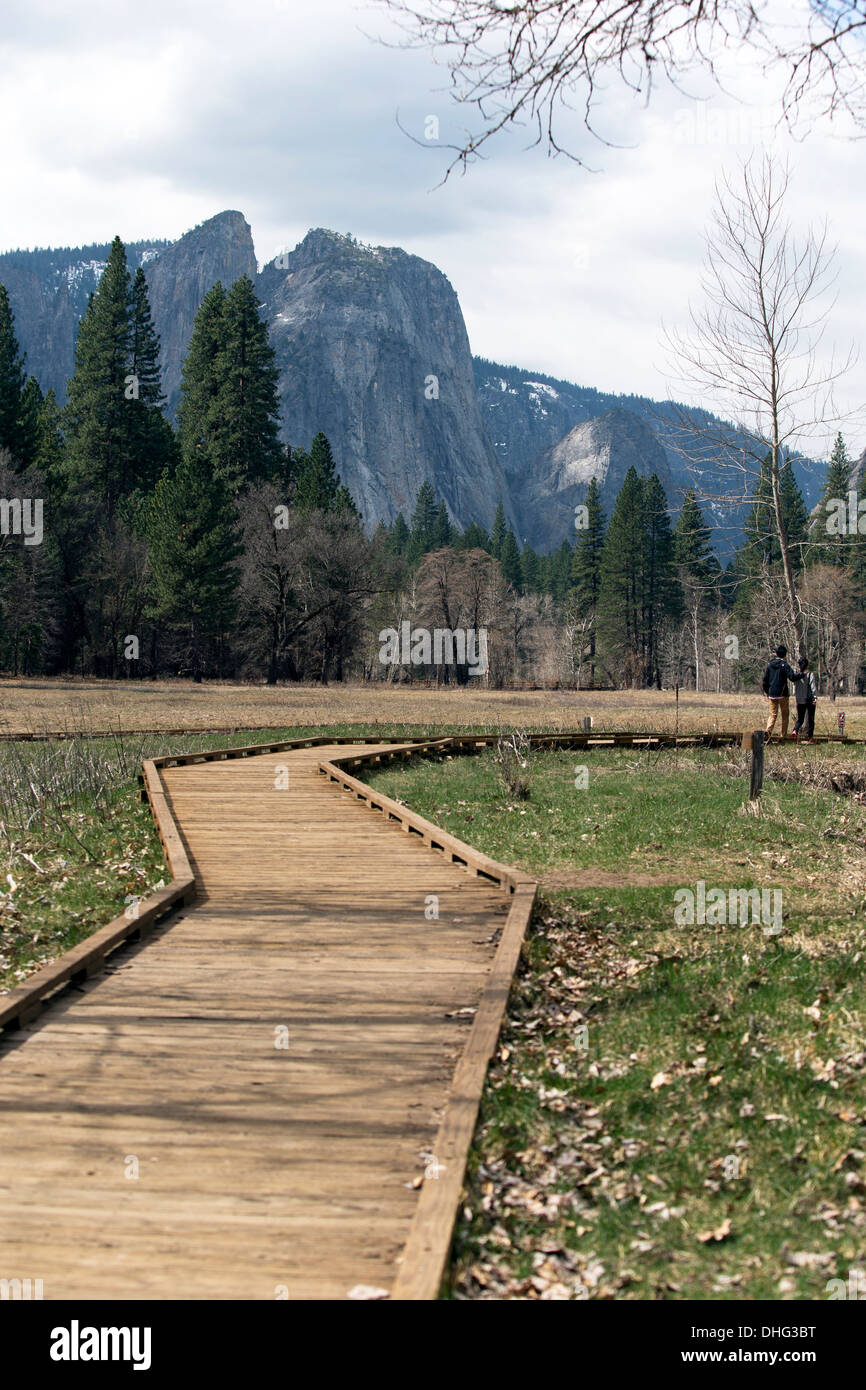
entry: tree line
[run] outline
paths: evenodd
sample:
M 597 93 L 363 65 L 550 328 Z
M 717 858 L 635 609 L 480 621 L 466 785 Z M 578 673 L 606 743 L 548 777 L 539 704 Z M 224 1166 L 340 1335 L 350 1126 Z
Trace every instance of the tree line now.
M 379 633 L 406 621 L 431 627 L 487 629 L 490 683 L 645 686 L 679 683 L 722 691 L 753 680 L 769 646 L 788 634 L 769 460 L 754 489 L 742 545 L 724 570 L 713 551 L 710 531 L 694 491 L 687 492 L 674 522 L 662 482 L 629 469 L 608 520 L 594 479 L 576 518 L 575 534 L 546 556 L 518 542 L 500 500 L 490 532 L 475 521 L 459 531 L 429 482 L 421 485 L 412 513 L 367 533 L 322 432 L 305 448 L 280 443 L 278 371 L 250 279 L 215 285 L 200 304 L 183 370 L 177 426 L 166 420 L 155 332 L 142 268 L 131 274 L 118 237 L 81 322 L 64 406 L 25 372 L 7 292 L 0 284 L 0 497 L 42 497 L 48 519 L 42 544 L 30 545 L 12 528 L 0 536 L 0 667 L 14 674 L 233 677 L 267 680 L 414 679 L 466 682 L 465 668 L 396 665 L 383 657 Z M 797 568 L 801 606 L 819 675 L 829 688 L 862 682 L 860 616 L 866 583 L 866 540 L 856 531 L 836 534 L 826 523 L 831 499 L 847 497 L 850 460 L 840 435 L 830 461 L 822 505 L 810 520 L 789 461 L 781 468 L 780 485 L 788 552 Z

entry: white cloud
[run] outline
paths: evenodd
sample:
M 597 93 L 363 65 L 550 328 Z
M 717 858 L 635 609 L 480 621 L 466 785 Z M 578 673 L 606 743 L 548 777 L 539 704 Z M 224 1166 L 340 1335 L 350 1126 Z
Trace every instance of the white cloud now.
M 712 206 L 714 178 L 748 153 L 751 141 L 771 138 L 795 160 L 792 212 L 797 223 L 827 215 L 840 246 L 840 296 L 831 327 L 840 342 L 859 338 L 866 313 L 866 229 L 863 216 L 863 146 L 818 131 L 801 145 L 773 135 L 771 89 L 739 61 L 739 89 L 761 95 L 761 105 L 742 107 L 726 96 L 704 105 L 660 88 L 649 109 L 612 87 L 605 97 L 603 129 L 624 148 L 607 148 L 589 139 L 575 114 L 564 121 L 574 149 L 602 171 L 594 174 L 528 145 L 532 133 L 503 136 L 464 177 L 455 174 L 440 188 L 449 143 L 459 143 L 467 115 L 449 97 L 446 71 L 426 54 L 371 42 L 369 35 L 394 34 L 383 6 L 355 5 L 346 0 L 231 0 L 155 0 L 146 7 L 128 0 L 88 0 L 75 8 L 60 0 L 6 0 L 0 59 L 1 180 L 5 193 L 2 246 L 78 244 L 112 237 L 175 236 L 224 208 L 240 208 L 252 225 L 260 260 L 296 243 L 311 226 L 330 226 L 375 243 L 397 244 L 438 264 L 459 294 L 474 351 L 609 390 L 663 392 L 659 322 L 681 320 L 698 287 L 703 231 Z M 866 366 L 860 365 L 843 392 L 849 402 L 866 399 Z M 423 137 L 430 114 L 439 118 L 439 146 Z M 396 113 L 417 142 L 400 132 Z

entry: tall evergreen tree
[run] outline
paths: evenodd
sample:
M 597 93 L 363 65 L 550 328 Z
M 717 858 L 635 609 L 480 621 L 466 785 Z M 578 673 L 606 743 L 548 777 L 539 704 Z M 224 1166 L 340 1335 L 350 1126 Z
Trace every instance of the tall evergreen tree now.
M 388 550 L 394 555 L 405 555 L 410 538 L 410 531 L 402 512 L 399 512 L 391 526 L 388 542 Z
M 180 460 L 174 475 L 165 474 L 156 486 L 147 514 L 153 596 L 152 615 L 164 620 L 184 641 L 194 680 L 200 681 L 206 669 L 209 645 L 228 628 L 234 616 L 238 581 L 237 559 L 241 548 L 237 538 L 235 514 L 224 478 L 213 473 L 204 448 L 194 448 Z
M 689 488 L 686 492 L 674 532 L 674 560 L 691 579 L 699 583 L 708 583 L 718 572 L 719 566 L 712 547 L 710 529 L 705 521 L 693 489 Z
M 500 550 L 500 561 L 504 578 L 516 589 L 520 589 L 522 585 L 521 557 L 512 528 L 508 526 Z
M 645 545 L 644 611 L 645 681 L 661 690 L 660 651 L 660 639 L 666 622 L 680 617 L 682 610 L 682 593 L 676 573 L 673 538 L 665 491 L 657 475 L 653 473 L 644 485 Z
M 431 484 L 426 480 L 422 484 L 417 497 L 410 524 L 411 535 L 406 557 L 414 563 L 433 547 L 433 533 L 437 509 L 435 493 Z
M 644 573 L 646 542 L 645 485 L 634 468 L 630 466 L 616 500 L 604 542 L 601 564 L 601 581 L 598 611 L 600 644 L 611 671 L 621 670 L 628 686 L 643 680 L 645 671 L 644 610 Z
M 760 575 L 765 564 L 773 567 L 780 565 L 782 559 L 774 515 L 769 455 L 762 463 L 744 525 L 744 541 L 739 556 L 739 570 L 746 582 Z M 793 566 L 801 567 L 804 561 L 808 531 L 808 513 L 800 490 L 795 478 L 791 461 L 787 459 L 782 465 L 779 476 L 782 517 Z
M 838 503 L 842 503 L 846 521 L 848 514 L 848 481 L 852 466 L 845 441 L 840 431 L 837 436 L 829 459 L 824 487 L 813 525 L 809 558 L 814 562 L 838 565 L 846 564 L 854 557 L 854 538 L 840 528 L 835 535 L 828 530 L 828 522 L 832 516 L 838 517 L 839 508 Z
M 720 566 L 712 547 L 710 530 L 705 521 L 693 489 L 689 489 L 686 493 L 674 532 L 673 542 L 674 558 L 682 590 L 686 620 L 681 631 L 682 639 L 688 638 L 691 653 L 690 664 L 694 674 L 695 689 L 700 690 L 703 667 L 702 656 L 704 621 L 708 613 L 710 598 L 714 595 L 718 612 L 722 601 L 722 590 Z M 686 650 L 681 646 L 681 657 Z
M 471 521 L 464 532 L 453 541 L 456 548 L 462 550 L 479 549 L 490 550 L 490 539 L 487 533 L 479 523 Z
M 35 377 L 29 376 L 26 381 L 21 396 L 18 435 L 18 457 L 21 467 L 27 468 L 36 463 L 39 450 L 40 413 L 43 406 L 43 394 Z
M 539 562 L 540 558 L 535 550 L 528 543 L 524 546 L 521 556 L 521 568 L 525 589 L 531 593 L 540 591 L 539 578 Z
M 189 458 L 196 450 L 214 454 L 212 467 L 216 467 L 216 437 L 221 428 L 218 403 L 221 384 L 222 357 L 225 341 L 225 318 L 226 292 L 221 282 L 217 281 L 203 298 L 196 315 L 189 346 L 182 370 L 181 397 L 178 413 L 178 429 L 180 450 L 183 457 Z
M 64 479 L 64 441 L 62 427 L 62 411 L 58 404 L 53 389 L 50 388 L 38 406 L 34 464 L 47 478 L 54 494 L 62 490 Z
M 571 570 L 573 554 L 572 546 L 569 540 L 563 540 L 557 549 L 544 558 L 545 590 L 558 602 L 564 600 L 570 587 L 571 579 Z
M 601 575 L 601 559 L 603 551 L 606 521 L 601 502 L 601 494 L 597 480 L 593 476 L 588 486 L 584 504 L 587 509 L 587 527 L 578 531 L 573 550 L 571 569 L 571 583 L 581 607 L 590 612 L 595 611 L 599 598 Z
M 111 246 L 106 267 L 81 323 L 75 350 L 75 371 L 69 382 L 65 411 L 66 463 L 74 490 L 92 496 L 104 518 L 111 520 L 119 502 L 139 487 L 148 488 L 156 471 L 152 461 L 144 461 L 144 476 L 139 476 L 141 437 L 134 424 L 139 415 L 133 359 L 133 293 L 123 244 L 117 236 Z
M 782 465 L 779 476 L 782 511 L 792 564 L 797 568 L 802 569 L 805 563 L 808 549 L 808 537 L 809 515 L 803 496 L 795 477 L 792 460 L 788 457 Z
M 597 480 L 593 476 L 588 486 L 584 504 L 587 509 L 587 526 L 579 531 L 573 548 L 570 579 L 576 602 L 583 616 L 593 620 L 589 632 L 589 653 L 591 682 L 595 680 L 595 663 L 597 643 L 597 615 L 601 586 L 601 568 L 606 526 L 606 520 L 601 503 L 601 494 Z
M 295 496 L 295 506 L 301 511 L 321 510 L 326 512 L 335 510 L 338 493 L 341 486 L 329 441 L 323 432 L 319 432 L 313 440 L 309 452 L 299 456 L 297 468 L 297 482 Z
M 0 283 L 0 450 L 8 449 L 16 466 L 23 465 L 21 429 L 22 396 L 25 386 L 24 360 L 20 352 L 14 329 L 14 317 L 6 288 Z
M 282 455 L 278 434 L 279 429 L 278 372 L 266 325 L 261 318 L 253 281 L 246 274 L 234 282 L 225 299 L 221 348 L 216 365 L 219 379 L 216 402 L 217 420 L 217 446 L 213 458 L 233 494 L 253 483 L 275 479 L 279 471 Z
M 501 497 L 498 502 L 490 538 L 491 552 L 495 558 L 500 559 L 503 545 L 507 531 L 507 524 Z
M 159 356 L 160 344 L 153 323 L 144 271 L 139 266 L 133 279 L 130 312 L 130 341 L 129 382 L 125 394 L 127 398 L 128 448 L 134 462 L 136 489 L 148 495 L 164 470 L 175 463 L 174 432 L 162 413 L 165 399 L 162 390 Z
M 440 501 L 433 523 L 431 539 L 433 549 L 440 549 L 450 545 L 453 538 L 453 529 L 451 525 L 446 506 L 444 501 Z

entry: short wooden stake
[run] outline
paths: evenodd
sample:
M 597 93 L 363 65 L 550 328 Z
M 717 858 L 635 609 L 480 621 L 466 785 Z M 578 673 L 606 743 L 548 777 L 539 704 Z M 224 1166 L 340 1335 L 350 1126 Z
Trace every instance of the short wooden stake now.
M 750 800 L 755 801 L 760 797 L 763 782 L 764 760 L 764 730 L 754 730 L 752 734 L 752 752 L 750 782 Z

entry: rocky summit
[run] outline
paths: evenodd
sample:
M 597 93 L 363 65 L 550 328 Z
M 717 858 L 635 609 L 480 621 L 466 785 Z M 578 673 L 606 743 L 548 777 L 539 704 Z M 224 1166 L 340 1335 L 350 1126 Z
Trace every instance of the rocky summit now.
M 396 248 L 366 246 L 349 237 L 320 229 L 311 231 L 293 252 L 267 265 L 257 282 L 279 367 L 283 438 L 294 444 L 306 444 L 319 429 L 330 439 L 342 478 L 368 521 L 393 519 L 399 511 L 409 515 L 422 482 L 428 481 L 445 501 L 452 519 L 465 526 L 472 519 L 491 525 L 500 495 L 511 519 L 514 509 L 503 471 L 484 428 L 475 387 L 469 342 L 457 296 L 446 277 L 432 264 Z
M 182 367 L 199 305 L 216 280 L 229 287 L 241 275 L 252 277 L 278 363 L 282 439 L 305 447 L 319 430 L 328 435 L 342 480 L 351 491 L 368 526 L 411 512 L 421 484 L 429 481 L 460 528 L 474 520 L 490 527 L 500 498 L 517 535 L 543 550 L 573 539 L 573 513 L 593 475 L 599 480 L 607 513 L 631 464 L 641 476 L 657 473 L 675 509 L 692 480 L 668 434 L 670 406 L 636 396 L 617 396 L 532 372 L 473 358 L 458 298 L 446 276 L 434 265 L 399 248 L 365 245 L 353 237 L 318 228 L 258 272 L 251 229 L 240 211 L 229 210 L 212 217 L 174 242 L 152 240 L 127 244 L 129 269 L 144 266 L 160 351 L 167 412 L 174 418 L 179 403 Z M 0 280 L 9 290 L 19 342 L 27 355 L 27 368 L 62 401 L 73 368 L 76 328 L 105 265 L 109 243 L 85 247 L 0 254 Z M 821 482 L 798 464 L 798 479 L 810 506 L 816 500 Z M 715 516 L 710 503 L 707 519 L 725 528 L 724 545 L 733 543 L 729 517 Z M 725 479 L 712 478 L 707 491 L 719 494 Z

